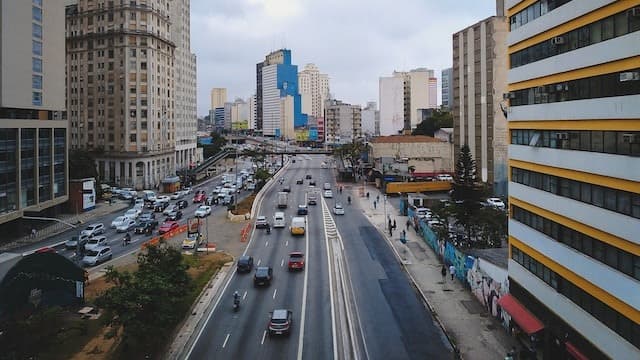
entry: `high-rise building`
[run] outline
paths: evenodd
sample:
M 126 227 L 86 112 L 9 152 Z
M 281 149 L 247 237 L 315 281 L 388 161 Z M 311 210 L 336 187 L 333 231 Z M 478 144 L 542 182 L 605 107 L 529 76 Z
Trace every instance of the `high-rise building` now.
M 172 7 L 178 5 L 168 0 L 154 0 L 135 2 L 124 2 L 80 0 L 75 4 L 66 7 L 67 101 L 71 132 L 71 148 L 94 152 L 100 179 L 123 186 L 131 186 L 137 189 L 156 187 L 164 177 L 175 174 L 176 125 L 175 108 L 176 82 L 174 78 L 175 44 L 171 39 Z M 192 81 L 191 69 L 184 76 L 184 85 Z M 191 109 L 182 109 L 182 114 L 191 114 Z M 192 55 L 185 50 L 183 60 Z M 185 23 L 177 19 L 174 23 Z
M 249 104 L 241 98 L 236 98 L 231 107 L 231 126 L 232 130 L 245 130 L 248 128 L 249 116 Z
M 506 79 L 507 67 L 506 56 L 507 18 L 500 16 L 492 16 L 454 34 L 453 35 L 453 80 L 450 84 L 450 89 L 454 126 L 454 144 L 456 161 L 461 147 L 467 144 L 476 163 L 478 179 L 492 186 L 494 195 L 506 196 L 507 180 L 507 121 L 501 110 L 502 95 L 506 90 Z
M 257 68 L 261 76 L 257 84 L 256 108 L 257 112 L 257 125 L 264 135 L 269 136 L 282 137 L 285 133 L 293 135 L 293 128 L 306 125 L 306 116 L 301 111 L 301 99 L 298 89 L 298 76 L 297 65 L 293 65 L 291 61 L 291 51 L 287 49 L 281 49 L 267 55 L 262 63 L 258 64 Z M 289 112 L 287 96 L 292 96 L 291 103 L 293 107 Z M 288 114 L 293 117 L 292 121 L 284 116 Z
M 210 96 L 211 98 L 210 108 L 213 109 L 219 108 L 223 108 L 225 103 L 227 102 L 227 89 L 225 88 L 212 88 Z
M 229 132 L 232 128 L 232 111 L 233 103 L 229 102 L 224 103 L 223 112 L 224 116 L 223 125 L 223 129 Z
M 302 106 L 302 113 L 317 117 L 323 116 L 324 112 L 324 105 L 329 96 L 329 78 L 327 74 L 323 74 L 319 72 L 318 67 L 314 64 L 306 64 L 303 70 L 298 73 L 299 91 L 300 91 Z
M 437 108 L 437 80 L 434 75 L 434 71 L 424 68 L 420 68 L 405 72 L 400 72 L 394 71 L 391 77 L 379 77 L 381 135 L 391 135 L 416 128 L 419 122 L 418 113 L 418 109 Z
M 0 224 L 22 217 L 25 211 L 38 212 L 68 201 L 68 124 L 66 118 L 64 88 L 64 27 L 64 0 L 42 1 L 25 1 L 1 0 L 0 31 L 2 41 L 0 45 Z
M 350 143 L 357 139 L 362 139 L 361 106 L 348 104 L 336 99 L 328 99 L 325 104 L 325 118 L 324 129 L 325 141 L 329 144 L 337 145 Z
M 448 68 L 441 71 L 441 87 L 442 103 L 442 107 L 444 110 L 451 111 L 451 89 L 453 72 L 453 68 Z
M 175 167 L 180 169 L 196 165 L 197 136 L 197 111 L 196 80 L 196 56 L 191 52 L 190 45 L 190 0 L 172 0 L 171 5 L 171 39 L 175 45 L 174 75 L 175 89 L 174 119 L 175 129 Z
M 368 102 L 365 108 L 361 109 L 362 132 L 365 137 L 370 138 L 375 136 L 379 136 L 379 130 L 380 126 L 379 122 L 380 120 L 379 113 L 376 102 Z
M 256 97 L 257 96 L 253 95 L 249 98 L 249 129 L 254 130 L 257 128 L 256 119 Z
M 640 359 L 640 207 L 640 1 L 506 1 L 510 30 L 507 40 L 509 58 L 507 108 L 509 135 L 509 279 L 510 297 L 500 300 L 515 327 L 536 341 L 536 349 L 547 358 L 604 359 Z

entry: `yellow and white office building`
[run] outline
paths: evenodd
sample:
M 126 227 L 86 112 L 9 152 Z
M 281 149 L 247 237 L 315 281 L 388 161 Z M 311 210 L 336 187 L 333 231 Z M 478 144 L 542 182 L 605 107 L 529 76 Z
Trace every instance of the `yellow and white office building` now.
M 508 50 L 508 88 L 503 105 L 509 121 L 509 278 L 510 298 L 505 310 L 510 318 L 510 328 L 542 359 L 640 359 L 640 0 L 505 0 L 505 10 L 509 19 Z

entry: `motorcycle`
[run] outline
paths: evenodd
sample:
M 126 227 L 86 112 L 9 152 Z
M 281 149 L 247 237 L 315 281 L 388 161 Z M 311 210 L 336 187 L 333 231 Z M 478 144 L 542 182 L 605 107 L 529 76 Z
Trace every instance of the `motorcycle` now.
M 234 312 L 237 312 L 239 310 L 240 306 L 240 300 L 237 298 L 234 299 L 233 308 Z
M 266 233 L 269 234 L 271 233 L 271 227 L 267 227 L 266 229 Z
M 129 234 L 127 234 L 123 239 L 123 243 L 122 241 L 123 246 L 126 246 L 130 244 L 131 240 L 131 238 Z

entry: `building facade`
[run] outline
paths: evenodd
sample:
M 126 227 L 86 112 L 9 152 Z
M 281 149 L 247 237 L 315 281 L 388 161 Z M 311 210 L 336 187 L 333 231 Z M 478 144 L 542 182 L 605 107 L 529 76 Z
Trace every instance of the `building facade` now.
M 442 102 L 441 106 L 443 110 L 450 111 L 452 110 L 451 103 L 451 88 L 453 72 L 453 68 L 448 68 L 441 71 L 441 90 Z
M 376 102 L 368 102 L 366 106 L 362 109 L 361 113 L 362 123 L 362 132 L 365 137 L 370 138 L 375 136 L 379 136 L 380 132 L 380 117 Z
M 175 165 L 177 169 L 182 169 L 195 166 L 196 162 L 197 133 L 197 105 L 196 82 L 196 56 L 191 52 L 190 43 L 190 0 L 174 0 L 171 4 L 171 40 L 176 44 L 174 65 L 175 97 Z
M 77 4 L 66 6 L 67 101 L 71 132 L 70 140 L 71 148 L 95 153 L 99 175 L 103 181 L 139 189 L 157 187 L 164 177 L 175 173 L 175 161 L 176 135 L 174 66 L 176 45 L 171 39 L 171 0 L 153 0 L 124 3 L 84 0 L 79 0 Z M 185 74 L 185 82 L 192 77 Z
M 505 116 L 501 110 L 502 94 L 506 92 L 506 84 L 507 62 L 506 55 L 507 19 L 501 16 L 493 16 L 479 22 L 453 35 L 453 81 L 450 86 L 453 94 L 452 101 L 456 156 L 463 145 L 468 145 L 475 161 L 479 180 L 492 186 L 494 195 L 506 196 L 507 186 L 507 122 Z
M 249 108 L 249 123 L 248 125 L 250 130 L 254 130 L 257 128 L 256 119 L 256 97 L 257 96 L 253 95 L 249 98 L 249 104 L 248 102 Z
M 211 109 L 222 108 L 227 101 L 227 89 L 225 88 L 212 88 L 210 96 L 210 107 Z
M 241 98 L 237 98 L 232 104 L 231 111 L 231 126 L 232 130 L 247 130 L 249 121 L 249 104 Z
M 380 121 L 380 135 L 385 136 L 396 135 L 402 132 L 404 128 L 404 108 L 405 110 L 404 82 L 402 78 L 398 77 L 381 77 L 379 80 L 379 101 L 380 107 L 379 111 Z
M 640 45 L 640 1 L 513 1 L 505 1 L 511 29 L 507 38 L 509 59 L 508 86 L 509 170 L 509 281 L 511 294 L 544 328 L 536 335 L 536 349 L 545 358 L 640 359 L 640 241 L 638 234 L 640 225 Z M 511 314 L 513 324 L 522 320 L 520 314 Z
M 303 70 L 298 73 L 298 81 L 301 98 L 302 107 L 301 109 L 302 113 L 317 117 L 324 115 L 324 106 L 325 102 L 329 97 L 329 78 L 327 74 L 321 74 L 316 64 L 306 64 Z
M 432 176 L 443 173 L 451 173 L 453 166 L 453 148 L 451 143 L 431 137 L 422 135 L 394 135 L 376 137 L 369 142 L 370 150 L 370 159 L 372 159 L 376 169 L 382 174 L 395 169 L 408 176 L 408 168 L 413 167 L 415 175 L 423 177 Z M 384 163 L 386 167 L 382 165 Z
M 335 99 L 328 99 L 325 104 L 324 131 L 325 140 L 328 145 L 337 145 L 346 144 L 362 138 L 361 108 L 357 105 L 351 105 Z
M 40 212 L 65 202 L 69 199 L 68 180 L 68 127 L 64 91 L 64 39 L 65 16 L 64 11 L 64 1 L 23 1 L 1 0 L 0 5 L 0 31 L 2 40 L 0 47 L 0 224 L 22 217 L 25 212 Z

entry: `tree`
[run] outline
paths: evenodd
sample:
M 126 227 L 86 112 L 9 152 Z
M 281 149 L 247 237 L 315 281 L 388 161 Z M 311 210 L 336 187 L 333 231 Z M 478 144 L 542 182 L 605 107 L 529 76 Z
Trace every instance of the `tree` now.
M 97 304 L 107 310 L 111 316 L 108 320 L 110 325 L 123 326 L 123 343 L 124 349 L 131 349 L 135 352 L 144 352 L 153 353 L 158 347 L 163 346 L 167 336 L 181 319 L 188 305 L 184 303 L 184 296 L 190 291 L 192 286 L 187 272 L 188 266 L 182 260 L 182 255 L 178 249 L 164 246 L 163 242 L 158 246 L 148 246 L 147 251 L 138 255 L 138 270 L 132 273 L 127 271 L 120 272 L 112 267 L 107 269 L 106 280 L 115 285 L 97 299 Z
M 227 142 L 226 138 L 220 134 L 215 132 L 210 132 L 211 140 L 211 144 L 199 144 L 198 146 L 203 148 L 203 156 L 205 159 L 213 156 L 218 153 L 226 146 Z
M 436 131 L 442 128 L 448 128 L 453 127 L 453 118 L 451 112 L 434 109 L 431 117 L 423 121 L 417 125 L 416 129 L 413 130 L 412 135 L 424 135 L 433 137 Z
M 71 150 L 69 153 L 69 179 L 78 179 L 94 177 L 97 181 L 99 177 L 95 163 L 95 159 L 92 154 L 86 151 L 76 150 Z
M 334 154 L 344 159 L 349 160 L 352 164 L 352 174 L 355 180 L 356 174 L 356 166 L 359 162 L 361 158 L 362 153 L 366 151 L 366 145 L 360 141 L 355 140 L 350 143 L 344 144 L 334 150 Z
M 482 185 L 477 183 L 476 168 L 476 164 L 471 154 L 469 147 L 465 144 L 461 148 L 455 168 L 454 181 L 452 185 L 452 197 L 455 201 L 455 209 L 456 217 L 461 224 L 466 229 L 469 239 L 471 239 L 472 229 L 472 220 L 476 212 L 480 206 L 480 201 L 484 193 Z

